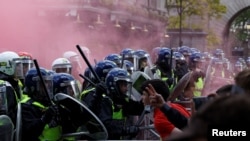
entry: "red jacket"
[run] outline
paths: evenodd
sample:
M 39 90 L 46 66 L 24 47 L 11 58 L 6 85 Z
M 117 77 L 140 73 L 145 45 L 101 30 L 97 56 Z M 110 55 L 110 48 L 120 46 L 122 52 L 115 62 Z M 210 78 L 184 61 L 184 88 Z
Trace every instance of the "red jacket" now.
M 157 132 L 160 134 L 161 138 L 165 138 L 170 135 L 172 131 L 175 127 L 168 119 L 164 114 L 159 108 L 155 108 L 154 113 L 154 126 Z M 182 106 L 182 105 L 174 103 L 170 103 L 170 106 L 175 109 L 179 111 L 182 115 L 188 118 L 192 115 Z

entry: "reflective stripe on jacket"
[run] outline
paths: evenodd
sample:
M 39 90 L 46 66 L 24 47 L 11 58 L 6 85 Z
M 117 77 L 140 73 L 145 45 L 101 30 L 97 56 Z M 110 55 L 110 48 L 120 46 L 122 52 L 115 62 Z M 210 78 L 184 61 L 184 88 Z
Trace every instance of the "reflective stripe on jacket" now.
M 199 97 L 203 94 L 200 92 L 202 92 L 204 85 L 203 80 L 200 76 L 200 79 L 199 77 L 197 82 L 195 82 L 195 89 L 193 93 L 194 93 L 194 97 Z
M 42 141 L 56 141 L 60 139 L 61 137 L 62 131 L 62 127 L 60 126 L 58 126 L 51 128 L 47 125 L 49 124 L 46 124 L 42 133 L 39 137 L 39 140 Z M 38 107 L 42 109 L 40 110 L 47 110 L 47 107 L 46 107 L 40 103 L 35 101 L 33 101 L 32 104 L 33 105 Z M 21 103 L 26 103 L 30 101 L 31 99 L 30 97 L 26 96 L 21 100 Z

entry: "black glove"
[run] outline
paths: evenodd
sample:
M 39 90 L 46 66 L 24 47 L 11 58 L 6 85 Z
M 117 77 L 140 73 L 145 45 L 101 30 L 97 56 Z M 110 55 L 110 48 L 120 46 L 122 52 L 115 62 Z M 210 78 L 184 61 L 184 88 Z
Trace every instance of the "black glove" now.
M 123 105 L 123 106 L 127 104 L 129 101 L 126 100 L 127 96 L 125 95 L 120 95 L 122 96 L 117 97 L 119 96 L 114 96 L 113 99 L 114 104 Z
M 170 88 L 173 84 L 174 82 L 174 79 L 172 78 L 168 78 L 166 81 L 166 82 Z
M 53 120 L 51 119 L 56 119 L 54 118 L 58 117 L 59 113 L 58 107 L 55 105 L 53 105 L 49 107 L 45 112 L 41 119 L 44 123 L 48 124 Z
M 95 92 L 96 96 L 103 96 L 101 95 L 106 94 L 107 87 L 105 83 L 103 82 L 101 82 L 97 84 L 96 87 L 96 94 Z
M 49 123 L 48 124 L 49 128 L 52 128 L 58 126 L 59 122 L 58 118 L 59 119 L 57 116 L 53 116 Z
M 135 137 L 139 132 L 140 131 L 139 127 L 135 126 L 127 126 L 123 128 L 123 131 L 124 135 L 130 135 L 131 137 Z

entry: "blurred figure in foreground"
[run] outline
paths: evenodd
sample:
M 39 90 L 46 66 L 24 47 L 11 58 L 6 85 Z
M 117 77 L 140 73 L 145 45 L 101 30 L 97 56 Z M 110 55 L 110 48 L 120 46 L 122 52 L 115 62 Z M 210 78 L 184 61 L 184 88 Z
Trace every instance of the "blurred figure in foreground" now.
M 191 117 L 190 123 L 186 129 L 184 129 L 183 133 L 173 135 L 166 141 L 200 141 L 217 140 L 222 137 L 218 138 L 218 132 L 221 131 L 225 135 L 229 135 L 228 137 L 224 136 L 223 139 L 230 138 L 233 136 L 228 133 L 232 131 L 237 134 L 235 138 L 237 140 L 248 140 L 247 133 L 246 132 L 249 131 L 250 117 L 250 99 L 248 95 L 241 94 L 239 95 L 227 95 L 219 97 L 213 100 L 200 109 L 196 114 Z M 217 135 L 212 136 L 212 133 L 214 133 Z M 242 133 L 238 134 L 240 130 Z M 244 138 L 244 131 L 246 136 Z
M 250 84 L 250 71 L 249 69 L 245 69 L 247 70 L 244 70 L 240 72 L 235 76 L 234 80 L 236 85 L 241 88 L 248 94 L 250 94 L 250 86 L 249 88 Z

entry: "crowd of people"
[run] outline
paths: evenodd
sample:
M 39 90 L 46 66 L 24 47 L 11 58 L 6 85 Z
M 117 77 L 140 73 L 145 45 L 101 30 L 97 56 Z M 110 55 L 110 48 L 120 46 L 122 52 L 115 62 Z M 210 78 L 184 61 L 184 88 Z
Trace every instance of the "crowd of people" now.
M 31 141 L 48 140 L 52 141 L 67 140 L 129 140 L 133 139 L 146 140 L 144 130 L 154 130 L 159 140 L 179 141 L 184 140 L 208 140 L 213 128 L 220 128 L 224 130 L 249 130 L 245 126 L 249 121 L 248 111 L 249 101 L 248 94 L 250 90 L 249 85 L 250 69 L 250 59 L 239 58 L 235 63 L 231 63 L 225 56 L 223 50 L 217 49 L 210 53 L 186 46 L 177 48 L 155 47 L 149 52 L 142 49 L 135 50 L 131 48 L 126 48 L 117 53 L 108 54 L 101 60 L 91 64 L 86 60 L 87 68 L 83 69 L 79 60 L 86 57 L 72 51 L 68 51 L 51 63 L 51 68 L 42 68 L 29 52 L 21 52 L 5 51 L 0 53 L 0 124 L 0 130 L 9 132 L 2 132 L 3 139 L 7 140 L 24 141 L 33 140 Z M 143 128 L 144 118 L 151 114 L 150 124 L 147 128 Z M 2 126 L 8 123 L 13 126 Z

